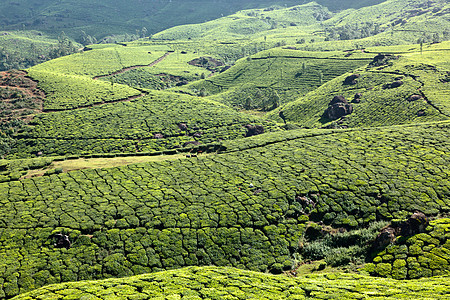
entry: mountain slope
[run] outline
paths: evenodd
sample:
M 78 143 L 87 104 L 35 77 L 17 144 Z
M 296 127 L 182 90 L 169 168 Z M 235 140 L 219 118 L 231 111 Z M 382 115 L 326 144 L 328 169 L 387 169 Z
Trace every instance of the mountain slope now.
M 425 47 L 425 51 L 422 55 L 418 46 L 412 48 L 403 46 L 404 52 L 399 52 L 400 48 L 393 48 L 391 52 L 388 48 L 382 48 L 389 56 L 384 56 L 388 61 L 382 62 L 377 60 L 366 68 L 361 68 L 337 78 L 284 107 L 270 113 L 273 118 L 278 119 L 281 109 L 287 121 L 291 121 L 307 127 L 334 126 L 360 127 L 388 125 L 446 120 L 450 117 L 450 109 L 449 84 L 447 80 L 449 68 L 447 59 L 450 55 L 449 50 L 440 50 L 446 48 L 449 43 L 447 42 L 440 45 Z M 334 97 L 340 95 L 344 96 L 348 102 L 352 102 L 353 112 L 333 120 L 327 113 L 330 104 Z M 347 78 L 354 75 L 354 82 L 346 83 Z M 372 50 L 368 48 L 366 52 L 371 51 L 374 55 L 380 48 Z

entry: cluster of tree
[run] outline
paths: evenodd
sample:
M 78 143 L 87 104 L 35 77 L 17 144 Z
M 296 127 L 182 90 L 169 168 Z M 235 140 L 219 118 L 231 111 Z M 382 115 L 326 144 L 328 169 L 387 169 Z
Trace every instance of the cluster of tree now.
M 325 29 L 326 37 L 326 41 L 335 40 L 344 40 L 359 39 L 375 35 L 382 32 L 379 25 L 372 22 L 365 22 L 360 24 L 348 24 L 343 26 L 337 27 L 329 27 Z
M 55 45 L 47 46 L 37 45 L 33 42 L 27 45 L 15 48 L 5 44 L 3 47 L 0 47 L 0 71 L 15 69 L 25 69 L 48 60 L 71 54 L 77 52 L 78 50 L 75 44 L 62 32 L 58 38 L 58 43 Z
M 50 59 L 54 59 L 59 57 L 68 55 L 77 52 L 77 48 L 73 43 L 73 41 L 68 38 L 63 31 L 58 37 L 58 44 L 49 51 L 48 55 Z

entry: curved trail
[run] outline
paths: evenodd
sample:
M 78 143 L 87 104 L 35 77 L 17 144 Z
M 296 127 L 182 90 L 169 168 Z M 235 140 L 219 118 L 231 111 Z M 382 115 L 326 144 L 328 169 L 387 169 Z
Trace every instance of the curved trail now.
M 157 59 L 151 63 L 147 65 L 137 65 L 129 67 L 127 67 L 109 74 L 101 75 L 93 77 L 94 80 L 101 78 L 112 76 L 119 74 L 135 69 L 145 67 L 151 67 L 157 64 L 163 60 L 169 55 L 170 55 L 170 52 L 166 52 L 165 54 Z

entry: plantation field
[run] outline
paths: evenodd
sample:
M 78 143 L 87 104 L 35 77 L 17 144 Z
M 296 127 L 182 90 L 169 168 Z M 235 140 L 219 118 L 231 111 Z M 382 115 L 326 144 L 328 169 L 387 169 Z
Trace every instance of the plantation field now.
M 141 92 L 128 86 L 119 84 L 112 84 L 104 81 L 96 80 L 83 76 L 75 75 L 67 75 L 59 73 L 55 73 L 44 71 L 37 71 L 29 68 L 28 75 L 39 82 L 38 87 L 46 93 L 46 97 L 43 103 L 43 108 L 45 111 L 62 110 L 67 110 L 90 106 L 103 103 L 124 100 L 141 95 Z
M 173 89 L 195 94 L 201 91 L 212 96 L 210 98 L 228 105 L 249 109 L 268 109 L 276 99 L 279 105 L 289 102 L 315 89 L 325 83 L 347 72 L 368 64 L 372 59 L 374 55 L 357 52 L 351 53 L 341 52 L 311 52 L 277 48 L 260 52 L 247 59 L 241 59 L 232 67 L 228 70 L 210 78 L 192 83 L 180 89 Z
M 120 279 L 111 279 L 100 281 L 91 281 L 53 285 L 24 294 L 14 298 L 27 300 L 47 298 L 59 299 L 67 296 L 90 299 L 110 299 L 114 297 L 130 299 L 151 299 L 155 298 L 174 299 L 279 299 L 328 299 L 332 297 L 338 299 L 397 299 L 401 298 L 410 299 L 450 299 L 448 277 L 436 277 L 431 279 L 421 280 L 401 281 L 350 274 L 339 274 L 313 275 L 297 278 L 258 273 L 231 268 L 205 267 L 190 267 L 182 269 L 143 275 Z
M 33 67 L 31 70 L 37 72 L 43 71 L 47 72 L 58 73 L 69 75 L 84 75 L 92 77 L 102 75 L 106 75 L 122 69 L 128 67 L 139 65 L 148 65 L 166 53 L 169 47 L 155 46 L 126 47 L 119 45 L 112 45 L 107 47 L 86 51 L 69 56 L 53 60 Z
M 45 0 L 31 5 L 22 26 L 42 28 L 55 35 L 55 23 L 74 18 L 64 29 L 84 45 L 73 43 L 59 27 L 58 41 L 42 33 L 20 31 L 0 33 L 0 66 L 10 66 L 11 58 L 20 54 L 44 62 L 24 70 L 1 72 L 0 81 L 0 299 L 161 299 L 428 299 L 450 299 L 448 280 L 450 273 L 450 61 L 449 4 L 444 0 L 390 0 L 340 1 L 340 10 L 335 12 L 337 1 L 321 0 L 316 3 L 215 1 L 208 3 L 174 0 L 143 3 L 111 0 L 95 15 L 96 0 L 68 5 L 71 1 L 56 1 L 50 9 Z M 0 17 L 7 6 L 15 17 L 26 2 L 19 0 L 0 7 Z M 89 45 L 94 39 L 115 32 L 101 41 L 114 43 Z M 2 30 L 17 26 L 0 18 Z M 157 33 L 166 24 L 184 24 Z M 32 55 L 48 49 L 48 56 Z M 370 4 L 378 4 L 360 9 L 347 9 Z M 170 19 L 182 10 L 177 20 Z
M 119 277 L 195 265 L 227 266 L 278 273 L 292 268 L 300 253 L 299 242 L 312 221 L 350 229 L 368 225 L 378 220 L 404 219 L 416 208 L 431 216 L 450 212 L 448 170 L 443 167 L 449 164 L 449 123 L 343 131 L 330 130 L 271 133 L 268 139 L 258 136 L 243 140 L 224 143 L 227 153 L 202 157 L 171 160 L 104 169 L 83 170 L 0 184 L 1 267 L 3 276 L 3 291 L 8 297 L 48 284 L 69 281 Z M 71 249 L 55 248 L 52 234 L 66 233 L 72 242 Z
M 388 48 L 369 49 L 369 51 L 384 50 L 395 54 L 402 50 L 398 59 L 395 58 L 385 65 L 360 68 L 332 80 L 301 98 L 273 112 L 269 113 L 269 117 L 279 120 L 279 110 L 283 110 L 286 120 L 294 122 L 307 127 L 334 126 L 355 127 L 380 126 L 446 120 L 450 117 L 448 106 L 450 102 L 449 89 L 447 79 L 449 51 L 430 48 L 423 54 L 418 53 L 415 46 L 407 51 L 407 47 L 397 48 Z M 348 102 L 352 102 L 353 113 L 345 116 L 337 124 L 324 113 L 333 97 L 341 94 Z M 352 74 L 359 74 L 355 84 L 345 84 L 345 79 Z M 388 85 L 397 81 L 401 83 L 399 87 L 389 88 Z M 354 100 L 357 93 L 361 93 L 358 103 Z M 412 95 L 418 95 L 413 101 Z
M 46 155 L 56 155 L 130 152 L 157 151 L 181 147 L 186 143 L 208 143 L 244 137 L 246 133 L 245 125 L 254 124 L 263 124 L 266 131 L 278 130 L 274 122 L 264 121 L 259 118 L 240 113 L 219 103 L 190 96 L 166 92 L 152 91 L 146 96 L 127 102 L 108 104 L 73 111 L 71 110 L 37 115 L 30 124 L 29 128 L 16 136 L 16 145 L 10 153 L 12 157 L 28 157 L 37 152 L 42 152 Z

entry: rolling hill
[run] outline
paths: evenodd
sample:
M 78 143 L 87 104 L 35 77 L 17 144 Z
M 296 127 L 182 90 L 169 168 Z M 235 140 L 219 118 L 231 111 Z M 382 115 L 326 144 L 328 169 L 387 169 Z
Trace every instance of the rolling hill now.
M 0 299 L 149 299 L 154 298 L 185 299 L 326 299 L 332 297 L 350 299 L 449 298 L 447 281 L 450 273 L 450 140 L 450 44 L 448 40 L 448 4 L 444 1 L 388 0 L 373 6 L 337 11 L 326 1 L 278 6 L 253 6 L 252 2 L 239 2 L 232 9 L 246 9 L 202 24 L 176 26 L 139 41 L 91 45 L 74 54 L 53 59 L 23 70 L 0 72 L 0 273 Z M 152 1 L 152 11 L 141 10 L 144 0 L 127 9 L 112 1 L 96 14 L 97 1 L 76 3 L 68 16 L 69 1 L 36 2 L 28 17 L 31 22 L 48 15 L 45 22 L 36 22 L 35 26 L 58 31 L 57 22 L 79 19 L 68 23 L 75 32 L 89 20 L 93 35 L 131 28 L 164 12 L 166 25 L 178 11 L 193 9 L 180 23 L 224 9 L 224 2 L 178 2 Z M 21 13 L 23 1 L 7 2 L 11 15 Z M 98 19 L 117 16 L 113 25 L 98 26 Z M 44 43 L 51 43 L 47 36 L 35 36 Z M 365 0 L 360 6 L 375 4 Z

